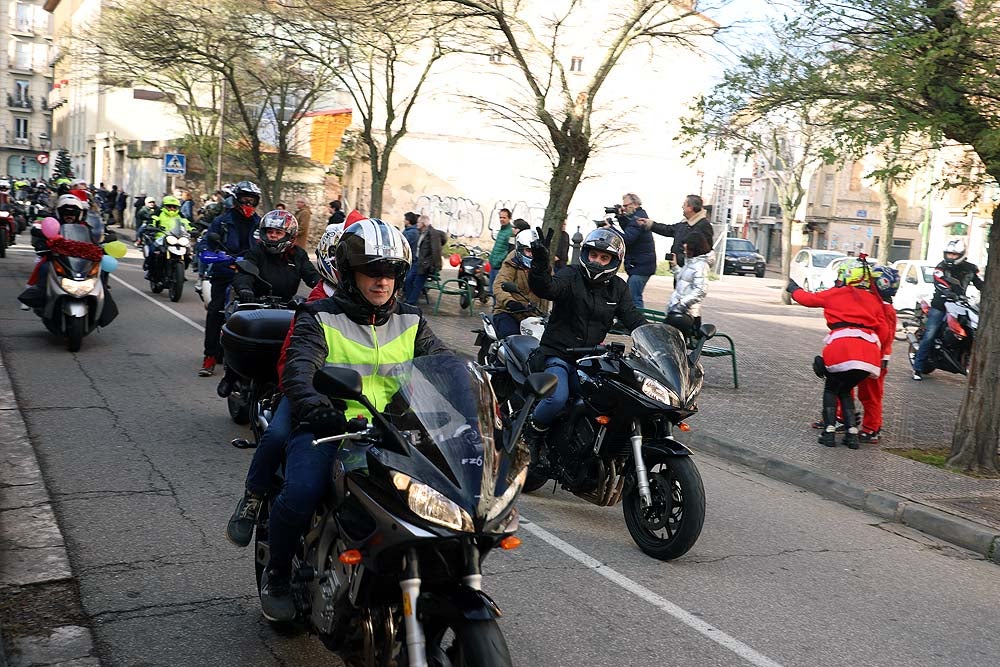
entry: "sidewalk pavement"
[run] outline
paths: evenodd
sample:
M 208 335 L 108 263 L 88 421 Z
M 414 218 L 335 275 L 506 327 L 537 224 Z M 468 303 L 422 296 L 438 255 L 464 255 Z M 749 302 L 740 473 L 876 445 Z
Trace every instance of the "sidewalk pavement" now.
M 729 358 L 703 359 L 707 380 L 699 401 L 700 412 L 686 421 L 693 429 L 683 437 L 692 448 L 735 461 L 774 477 L 894 522 L 901 523 L 977 553 L 1000 564 L 1000 480 L 972 478 L 907 459 L 886 451 L 890 448 L 922 449 L 948 447 L 967 379 L 938 371 L 921 382 L 911 381 L 906 342 L 896 342 L 886 381 L 882 438 L 878 445 L 863 444 L 860 450 L 822 447 L 809 423 L 820 417 L 822 385 L 811 369 L 827 332 L 821 310 L 780 303 L 782 285 L 776 279 L 727 276 L 710 283 L 702 318 L 733 337 L 736 345 L 740 387 L 734 390 Z M 474 335 L 469 331 L 480 324 L 480 318 L 458 315 L 457 297 L 444 297 L 440 316 L 427 315 L 433 329 L 448 345 L 465 354 L 475 354 Z M 644 293 L 646 307 L 664 307 L 673 288 L 669 277 L 652 277 Z

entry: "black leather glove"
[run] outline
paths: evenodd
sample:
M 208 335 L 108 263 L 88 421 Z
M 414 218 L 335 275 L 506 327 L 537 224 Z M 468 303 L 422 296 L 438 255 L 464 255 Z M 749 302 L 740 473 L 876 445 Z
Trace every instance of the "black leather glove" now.
M 539 239 L 532 242 L 531 246 L 532 254 L 532 267 L 537 263 L 547 268 L 549 263 L 549 247 L 554 234 L 554 229 L 550 229 L 546 235 L 539 226 L 536 230 Z
M 789 279 L 789 280 L 785 290 L 790 293 L 802 288 L 793 280 Z
M 318 437 L 323 437 L 343 434 L 347 427 L 347 421 L 343 411 L 330 407 L 323 406 L 310 409 L 301 421 L 302 428 L 310 431 Z
M 510 312 L 520 312 L 526 310 L 527 308 L 524 303 L 514 300 L 509 300 L 505 305 L 506 309 Z
M 244 289 L 239 291 L 238 296 L 238 301 L 242 303 L 251 303 L 255 301 L 256 297 L 253 291 Z

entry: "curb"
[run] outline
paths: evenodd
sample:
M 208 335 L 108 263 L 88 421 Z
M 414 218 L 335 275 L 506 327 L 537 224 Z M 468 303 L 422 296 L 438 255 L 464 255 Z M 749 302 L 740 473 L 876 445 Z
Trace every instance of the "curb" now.
M 745 466 L 771 477 L 803 488 L 826 498 L 909 527 L 981 555 L 988 561 L 1000 565 L 1000 529 L 977 523 L 875 487 L 867 487 L 842 477 L 820 471 L 774 456 L 760 453 L 705 433 L 690 433 L 687 440 L 693 448 Z
M 5 484 L 0 486 L 0 512 L 5 515 L 4 530 L 0 535 L 0 588 L 22 588 L 72 580 L 73 576 L 67 551 L 25 422 L 15 397 L 2 350 L 0 350 L 0 444 L 0 464 Z M 5 645 L 0 627 L 0 667 L 22 664 L 56 664 L 72 660 L 80 665 L 99 664 L 90 630 L 73 626 L 55 627 L 46 635 L 19 637 Z M 30 663 L 17 660 L 18 654 Z M 13 657 L 9 661 L 5 647 Z

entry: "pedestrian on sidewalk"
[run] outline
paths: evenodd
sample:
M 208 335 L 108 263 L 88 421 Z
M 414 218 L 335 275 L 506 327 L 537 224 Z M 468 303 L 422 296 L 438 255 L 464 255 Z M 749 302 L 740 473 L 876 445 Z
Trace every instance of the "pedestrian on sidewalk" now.
M 689 234 L 697 231 L 704 235 L 712 247 L 714 235 L 713 227 L 707 218 L 707 214 L 703 207 L 703 201 L 700 196 L 691 194 L 687 196 L 682 203 L 683 220 L 675 224 L 668 225 L 648 220 L 639 220 L 653 233 L 674 238 L 671 250 L 673 257 L 669 258 L 679 266 L 683 266 L 685 260 L 683 246 L 685 240 Z
M 442 231 L 434 229 L 428 216 L 422 214 L 418 219 L 418 228 L 420 232 L 417 255 L 414 260 L 417 264 L 417 271 L 405 292 L 405 303 L 415 306 L 422 291 L 427 279 L 432 275 L 439 273 L 442 267 L 441 249 L 447 242 L 447 235 Z
M 294 214 L 298 222 L 298 233 L 294 244 L 306 250 L 311 224 L 311 219 L 312 211 L 304 197 L 299 196 L 295 200 L 295 209 Z
M 504 261 L 508 256 L 514 232 L 511 222 L 512 217 L 510 209 L 505 208 L 501 208 L 498 214 L 500 225 L 494 244 L 489 256 L 490 269 L 489 278 L 490 289 L 492 290 L 493 283 Z
M 686 260 L 677 272 L 675 289 L 666 307 L 666 322 L 679 330 L 689 339 L 696 337 L 701 326 L 701 305 L 707 294 L 708 274 L 714 260 L 714 254 L 707 239 L 700 232 L 693 232 L 687 236 L 684 245 Z
M 796 302 L 808 307 L 822 307 L 830 333 L 825 337 L 822 356 L 816 358 L 814 369 L 824 379 L 823 406 L 824 429 L 817 441 L 827 447 L 835 446 L 836 422 L 838 403 L 842 412 L 844 422 L 848 427 L 842 443 L 850 449 L 859 448 L 859 431 L 855 423 L 852 389 L 867 377 L 878 378 L 881 373 L 882 350 L 881 341 L 886 334 L 887 325 L 881 299 L 874 290 L 871 269 L 863 255 L 858 259 L 843 264 L 838 274 L 838 287 L 814 293 L 802 290 L 794 280 L 789 280 L 786 288 Z
M 626 250 L 624 267 L 628 276 L 627 283 L 633 303 L 636 308 L 644 308 L 643 292 L 648 280 L 656 271 L 656 259 L 655 244 L 650 229 L 641 222 L 648 219 L 648 215 L 642 207 L 641 199 L 635 193 L 625 193 L 622 198 L 622 205 L 617 218 L 623 233 Z

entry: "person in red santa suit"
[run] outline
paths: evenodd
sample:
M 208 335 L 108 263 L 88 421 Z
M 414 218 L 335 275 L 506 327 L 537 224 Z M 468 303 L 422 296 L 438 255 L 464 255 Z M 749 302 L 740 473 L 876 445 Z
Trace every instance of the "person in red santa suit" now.
M 819 443 L 829 447 L 835 446 L 837 410 L 839 404 L 843 417 L 843 421 L 848 427 L 842 443 L 853 450 L 859 448 L 859 432 L 855 420 L 852 390 L 867 377 L 878 378 L 881 372 L 882 354 L 882 338 L 894 335 L 888 328 L 881 298 L 873 289 L 871 269 L 862 255 L 859 259 L 844 263 L 839 272 L 838 287 L 814 293 L 803 290 L 791 279 L 786 288 L 793 300 L 807 307 L 821 307 L 830 332 L 825 339 L 822 357 L 817 357 L 815 370 L 825 378 L 823 397 L 823 414 L 824 428 L 818 439 Z

